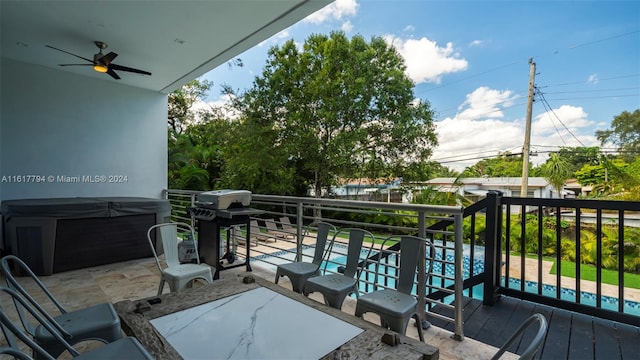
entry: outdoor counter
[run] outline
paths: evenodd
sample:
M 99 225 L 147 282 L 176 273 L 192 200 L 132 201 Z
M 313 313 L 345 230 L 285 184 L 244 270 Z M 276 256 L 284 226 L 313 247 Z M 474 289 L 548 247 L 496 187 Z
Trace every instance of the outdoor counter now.
M 416 360 L 439 359 L 438 348 L 408 337 L 397 334 L 349 314 L 322 304 L 274 284 L 262 278 L 250 276 L 249 281 L 241 275 L 216 281 L 212 284 L 161 295 L 159 303 L 149 305 L 150 298 L 134 301 L 127 300 L 116 303 L 115 307 L 121 319 L 123 330 L 130 336 L 135 336 L 156 359 L 182 359 L 199 358 L 199 354 L 205 354 L 208 359 L 288 358 L 319 359 L 388 359 Z

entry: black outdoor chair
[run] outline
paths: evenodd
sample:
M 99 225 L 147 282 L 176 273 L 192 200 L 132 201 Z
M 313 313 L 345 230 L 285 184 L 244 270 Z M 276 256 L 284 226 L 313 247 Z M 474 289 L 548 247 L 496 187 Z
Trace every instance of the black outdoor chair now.
M 387 256 L 392 255 L 396 256 L 399 263 L 399 272 L 395 281 L 395 289 L 387 288 L 362 295 L 358 297 L 354 316 L 361 317 L 364 313 L 373 312 L 380 316 L 381 326 L 405 335 L 408 322 L 413 316 L 417 325 L 420 340 L 424 341 L 422 325 L 418 309 L 418 299 L 411 294 L 415 281 L 417 265 L 420 260 L 425 261 L 428 267 L 426 270 L 427 280 L 432 271 L 435 253 L 435 249 L 432 243 L 425 239 L 413 236 L 402 236 L 394 235 L 385 239 L 381 245 L 375 270 L 376 281 L 374 286 L 378 286 L 379 278 L 383 268 L 386 276 L 393 275 L 395 268 L 382 263 L 387 261 Z M 388 249 L 387 244 L 400 242 L 400 251 L 393 251 Z M 425 258 L 419 258 L 421 247 L 425 250 Z
M 87 340 L 96 340 L 107 343 L 122 339 L 122 331 L 120 325 L 120 320 L 112 304 L 108 303 L 103 303 L 72 311 L 67 311 L 26 264 L 19 258 L 13 255 L 7 255 L 0 260 L 0 267 L 9 288 L 14 289 L 42 315 L 68 342 L 75 343 Z M 57 340 L 55 336 L 42 325 L 33 323 L 31 319 L 25 312 L 24 302 L 16 301 L 14 296 L 14 304 L 24 328 L 41 347 L 48 353 L 56 357 L 65 350 L 65 346 Z M 60 313 L 59 315 L 50 315 L 19 282 L 11 269 L 12 265 L 16 265 L 20 273 L 27 274 L 32 280 L 56 307 Z
M 336 245 L 336 240 L 342 233 L 349 233 L 349 240 L 347 250 L 347 254 L 346 265 L 343 273 L 334 273 L 311 277 L 307 281 L 304 287 L 303 294 L 306 296 L 313 292 L 320 292 L 323 296 L 325 304 L 340 310 L 347 295 L 354 294 L 357 298 L 359 295 L 358 285 L 360 276 L 363 269 L 360 264 L 367 261 L 371 253 L 375 238 L 371 232 L 362 229 L 354 228 L 342 228 L 334 236 L 329 246 L 325 260 L 325 271 L 327 265 L 331 260 L 331 255 Z M 362 249 L 365 237 L 371 242 L 368 251 L 363 255 Z
M 505 343 L 505 344 L 500 347 L 498 351 L 490 360 L 498 360 L 515 341 L 520 338 L 525 331 L 533 324 L 538 323 L 538 329 L 533 339 L 529 345 L 519 357 L 520 360 L 529 360 L 533 358 L 541 346 L 545 338 L 547 331 L 547 327 L 548 327 L 546 318 L 541 314 L 535 313 L 524 321 Z
M 0 286 L 0 291 L 10 295 L 15 302 L 19 303 L 51 336 L 58 343 L 63 350 L 60 353 L 67 351 L 76 359 L 117 359 L 140 360 L 152 360 L 153 358 L 139 342 L 136 338 L 132 337 L 123 338 L 96 348 L 90 351 L 80 354 L 68 341 L 66 341 L 58 330 L 53 324 L 35 309 L 19 294 L 15 290 L 5 287 Z M 31 359 L 20 348 L 18 341 L 19 340 L 32 349 L 35 359 L 55 360 L 60 354 L 53 354 L 47 351 L 22 330 L 10 319 L 2 309 L 0 309 L 0 322 L 3 334 L 11 349 L 3 349 L 2 351 L 19 359 Z
M 324 222 L 319 222 L 310 225 L 307 229 L 305 236 L 309 233 L 309 229 L 313 228 L 317 228 L 315 249 L 313 258 L 311 262 L 302 261 L 298 259 L 294 262 L 287 263 L 278 265 L 276 270 L 275 283 L 277 284 L 281 276 L 285 276 L 289 277 L 294 292 L 302 293 L 308 278 L 319 275 L 320 267 L 326 251 L 326 246 L 329 235 L 333 238 L 336 232 L 336 228 L 331 224 Z

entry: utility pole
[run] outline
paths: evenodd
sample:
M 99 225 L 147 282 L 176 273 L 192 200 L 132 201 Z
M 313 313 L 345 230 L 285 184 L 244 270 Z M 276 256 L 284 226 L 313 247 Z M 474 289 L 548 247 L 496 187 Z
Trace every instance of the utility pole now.
M 535 76 L 536 64 L 531 57 L 529 60 L 530 69 L 529 80 L 528 96 L 525 131 L 525 137 L 522 151 L 523 167 L 522 172 L 521 197 L 527 197 L 528 191 L 528 178 L 529 176 L 528 171 L 530 147 L 531 130 L 532 114 L 532 110 L 534 98 L 535 82 Z

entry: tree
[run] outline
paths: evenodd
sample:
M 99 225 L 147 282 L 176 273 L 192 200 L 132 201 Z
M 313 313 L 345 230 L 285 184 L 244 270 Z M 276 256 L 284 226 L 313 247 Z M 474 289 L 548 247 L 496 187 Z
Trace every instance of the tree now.
M 402 169 L 398 169 L 396 173 L 402 177 L 404 182 L 422 182 L 437 177 L 456 177 L 458 173 L 444 166 L 437 162 L 429 161 L 425 161 L 423 162 L 416 162 L 409 164 Z
M 497 177 L 522 177 L 522 156 L 512 154 L 508 152 L 498 154 L 498 157 L 484 159 L 479 161 L 472 166 L 465 169 L 463 173 L 463 177 L 478 177 L 482 176 Z
M 605 196 L 614 195 L 614 198 L 629 201 L 637 201 L 639 197 L 638 193 L 640 182 L 640 156 L 630 165 L 621 157 L 610 158 L 602 156 L 598 165 L 584 165 L 580 170 L 575 173 L 576 179 L 583 185 L 592 185 L 592 196 Z
M 561 147 L 557 153 L 561 158 L 565 159 L 570 171 L 573 177 L 576 171 L 580 170 L 583 166 L 588 164 L 595 165 L 599 163 L 600 155 L 600 151 L 599 147 Z
M 209 176 L 206 170 L 200 166 L 197 162 L 193 160 L 194 146 L 189 137 L 183 134 L 172 134 L 170 129 L 168 139 L 168 183 L 169 187 L 174 189 L 197 190 L 207 190 L 209 183 Z
M 170 129 L 174 135 L 179 135 L 184 131 L 188 124 L 193 122 L 194 116 L 192 111 L 192 107 L 198 100 L 202 100 L 213 85 L 214 84 L 204 79 L 203 81 L 197 79 L 191 81 L 169 95 L 168 100 L 168 121 Z
M 569 163 L 562 157 L 557 153 L 551 153 L 549 158 L 542 167 L 542 173 L 546 180 L 553 186 L 557 193 L 559 197 L 562 197 L 562 191 L 565 182 L 572 174 Z
M 291 40 L 270 49 L 266 65 L 262 74 L 255 79 L 252 88 L 238 97 L 237 107 L 244 115 L 241 127 L 243 136 L 237 139 L 237 155 L 233 161 L 237 174 L 241 171 L 246 184 L 259 184 L 266 178 L 282 185 L 281 192 L 306 191 L 311 185 L 317 197 L 326 192 L 340 178 L 373 178 L 389 176 L 392 170 L 427 160 L 437 142 L 429 102 L 415 99 L 413 92 L 414 83 L 405 75 L 405 65 L 401 56 L 380 37 L 374 37 L 368 44 L 361 35 L 348 39 L 343 32 L 334 32 L 329 35 L 311 35 L 301 49 Z
M 605 182 L 606 176 L 606 171 L 605 167 L 600 164 L 594 165 L 589 164 L 585 164 L 581 169 L 575 172 L 575 176 L 579 183 L 584 186 Z
M 434 186 L 430 186 L 421 189 L 420 192 L 416 193 L 413 197 L 412 203 L 417 204 L 441 205 L 454 206 L 467 206 L 471 204 L 471 203 L 468 199 L 456 192 L 444 192 L 438 191 Z
M 612 128 L 607 130 L 600 130 L 596 131 L 596 137 L 600 140 L 602 145 L 609 142 L 612 143 L 618 147 L 618 151 L 622 153 L 627 153 L 631 155 L 631 162 L 640 151 L 640 109 L 637 109 L 632 113 L 625 111 L 615 117 L 614 118 L 611 124 Z M 630 160 L 628 156 L 626 160 Z
M 213 189 L 220 177 L 224 163 L 223 150 L 226 144 L 227 136 L 233 123 L 224 119 L 212 109 L 202 110 L 197 114 L 193 111 L 193 105 L 204 98 L 213 83 L 207 81 L 193 80 L 169 95 L 168 110 L 168 182 L 170 187 L 179 189 L 204 190 Z M 200 121 L 196 122 L 196 114 Z

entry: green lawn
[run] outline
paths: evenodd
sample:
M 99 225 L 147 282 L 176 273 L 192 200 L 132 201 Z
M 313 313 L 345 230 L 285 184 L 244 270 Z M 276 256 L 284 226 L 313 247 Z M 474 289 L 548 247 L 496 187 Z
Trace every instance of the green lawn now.
M 592 281 L 596 281 L 596 267 L 592 265 L 581 264 L 580 270 L 581 272 L 581 279 Z M 618 285 L 618 271 L 603 269 L 601 270 L 602 282 L 606 284 Z M 628 288 L 640 289 L 640 274 L 624 273 L 624 285 Z M 575 262 L 561 261 L 562 276 L 575 278 L 576 270 L 576 266 Z M 555 260 L 551 270 L 551 274 L 557 274 L 557 264 Z M 553 258 L 548 260 L 554 260 Z

